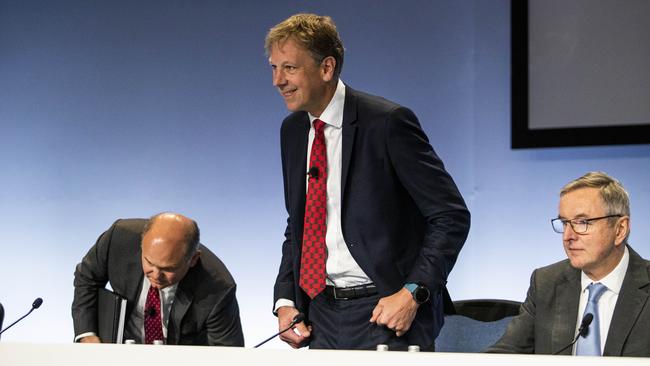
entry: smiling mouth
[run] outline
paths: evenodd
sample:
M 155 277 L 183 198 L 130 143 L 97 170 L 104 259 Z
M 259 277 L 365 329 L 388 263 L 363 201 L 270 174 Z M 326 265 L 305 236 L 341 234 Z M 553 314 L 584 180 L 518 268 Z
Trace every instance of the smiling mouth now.
M 281 91 L 281 95 L 285 98 L 291 97 L 291 96 L 295 94 L 296 90 L 297 89 L 294 89 L 286 91 Z
M 567 247 L 568 251 L 572 252 L 576 252 L 583 251 L 583 249 L 581 248 L 571 247 Z

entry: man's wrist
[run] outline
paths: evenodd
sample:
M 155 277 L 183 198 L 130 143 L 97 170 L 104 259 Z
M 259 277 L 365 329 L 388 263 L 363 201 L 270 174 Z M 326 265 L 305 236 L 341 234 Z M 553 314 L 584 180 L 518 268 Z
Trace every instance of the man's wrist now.
M 405 283 L 404 288 L 410 292 L 413 298 L 418 305 L 420 305 L 428 301 L 430 297 L 430 292 L 428 288 L 424 286 L 420 285 L 416 283 Z
M 77 335 L 74 339 L 75 344 L 76 343 L 81 341 L 83 338 L 91 336 L 97 336 L 97 334 L 93 332 L 88 332 Z
M 295 308 L 295 303 L 292 301 L 288 299 L 281 298 L 276 301 L 273 312 L 276 316 L 279 308 L 284 306 L 293 307 Z

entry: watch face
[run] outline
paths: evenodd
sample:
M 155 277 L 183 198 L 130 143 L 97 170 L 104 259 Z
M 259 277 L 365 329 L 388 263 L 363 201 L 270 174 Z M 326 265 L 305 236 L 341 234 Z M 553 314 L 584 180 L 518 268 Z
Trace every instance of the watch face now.
M 418 304 L 421 304 L 429 300 L 429 296 L 430 296 L 429 290 L 425 287 L 421 286 L 419 286 L 415 291 L 413 294 L 415 299 Z

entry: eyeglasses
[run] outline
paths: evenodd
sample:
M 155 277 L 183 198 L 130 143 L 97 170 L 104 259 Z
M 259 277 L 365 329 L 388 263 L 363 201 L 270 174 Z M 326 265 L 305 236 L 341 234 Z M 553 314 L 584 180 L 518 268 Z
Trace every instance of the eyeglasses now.
M 571 220 L 556 218 L 551 220 L 552 225 L 553 229 L 556 233 L 563 233 L 567 224 L 570 224 L 572 229 L 576 233 L 581 234 L 587 232 L 588 229 L 592 222 L 603 219 L 614 217 L 620 217 L 624 215 L 616 214 L 614 215 L 609 215 L 601 217 L 585 219 L 584 218 L 576 219 L 569 219 Z

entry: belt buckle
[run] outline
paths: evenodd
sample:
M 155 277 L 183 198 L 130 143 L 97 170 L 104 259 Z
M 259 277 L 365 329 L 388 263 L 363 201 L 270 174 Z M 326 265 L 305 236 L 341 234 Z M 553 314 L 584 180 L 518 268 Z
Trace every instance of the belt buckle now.
M 338 297 L 337 294 L 337 287 L 333 287 L 333 294 L 335 299 L 338 300 L 347 300 L 350 298 L 346 297 Z

